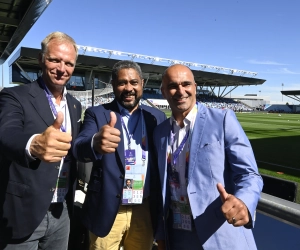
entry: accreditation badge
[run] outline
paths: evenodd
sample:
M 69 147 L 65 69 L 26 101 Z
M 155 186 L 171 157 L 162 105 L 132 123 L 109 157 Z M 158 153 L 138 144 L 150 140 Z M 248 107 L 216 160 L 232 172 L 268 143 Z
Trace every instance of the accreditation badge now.
M 173 228 L 175 229 L 179 229 L 188 231 L 192 231 L 192 216 L 189 203 L 183 202 L 172 201 L 173 221 Z
M 143 190 L 145 182 L 145 176 L 143 172 L 145 168 L 144 166 L 138 164 L 136 165 L 126 165 L 125 170 L 125 177 L 123 191 L 122 199 L 122 203 L 123 205 L 142 204 L 143 200 Z M 128 186 L 130 180 L 130 189 Z
M 128 165 L 135 165 L 136 163 L 136 154 L 135 150 L 127 149 L 129 150 L 125 150 L 125 164 Z

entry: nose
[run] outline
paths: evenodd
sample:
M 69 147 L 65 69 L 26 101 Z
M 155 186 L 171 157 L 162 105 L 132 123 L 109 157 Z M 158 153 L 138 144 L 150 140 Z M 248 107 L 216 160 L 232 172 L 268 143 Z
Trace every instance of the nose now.
M 60 72 L 65 72 L 65 64 L 62 60 L 58 65 L 57 68 Z
M 129 92 L 131 92 L 133 89 L 132 85 L 130 83 L 126 83 L 128 84 L 125 84 L 125 90 Z
M 184 95 L 185 89 L 181 84 L 179 86 L 178 84 L 177 92 L 178 94 L 183 95 Z

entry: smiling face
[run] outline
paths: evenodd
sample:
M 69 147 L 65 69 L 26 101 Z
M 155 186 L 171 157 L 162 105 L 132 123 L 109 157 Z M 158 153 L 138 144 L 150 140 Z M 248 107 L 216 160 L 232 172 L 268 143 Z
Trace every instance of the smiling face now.
M 173 116 L 177 121 L 177 119 L 182 120 L 192 109 L 196 103 L 196 84 L 194 80 L 194 77 L 190 69 L 185 66 L 181 65 L 173 65 L 167 69 L 163 77 L 161 90 L 163 95 L 167 100 L 171 108 Z
M 44 54 L 40 54 L 39 59 L 39 63 L 42 69 L 43 74 L 42 77 L 45 83 L 49 89 L 53 94 L 61 93 L 63 88 L 72 76 L 75 67 L 77 55 L 75 50 L 74 45 L 67 41 L 62 42 L 55 39 L 52 39 L 48 44 L 47 49 Z
M 143 79 L 141 79 L 139 75 L 135 69 L 131 68 L 124 68 L 120 70 L 119 70 L 117 78 L 112 82 L 114 94 L 116 99 L 119 103 L 121 105 L 125 108 L 131 113 L 138 107 L 138 105 L 143 93 Z

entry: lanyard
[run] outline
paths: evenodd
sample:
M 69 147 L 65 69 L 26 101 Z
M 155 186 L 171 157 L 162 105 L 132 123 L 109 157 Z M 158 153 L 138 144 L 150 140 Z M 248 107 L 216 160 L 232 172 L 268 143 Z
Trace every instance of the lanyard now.
M 174 153 L 173 151 L 173 159 L 172 164 L 174 168 L 175 166 L 180 153 L 183 149 L 187 140 L 188 139 L 190 130 L 188 130 L 179 146 L 175 151 Z M 171 141 L 170 145 L 171 143 L 171 152 L 173 147 L 174 141 L 174 134 L 171 129 L 170 135 Z
M 143 163 L 146 159 L 146 151 L 145 153 L 146 145 L 146 140 L 145 125 L 144 121 L 143 112 L 141 108 L 141 116 L 140 116 L 142 124 L 142 141 L 141 145 L 142 149 L 142 157 Z M 121 114 L 121 122 L 124 129 L 125 130 L 128 141 L 128 148 L 131 149 L 131 139 L 136 130 L 138 125 L 139 120 L 138 118 L 133 131 L 130 135 Z
M 51 98 L 51 94 L 50 94 L 48 89 L 45 84 L 43 80 L 41 78 L 41 82 L 43 86 L 44 91 L 47 97 L 49 105 L 55 117 L 57 117 L 57 111 L 53 102 Z M 62 123 L 61 128 L 62 132 L 66 132 L 66 130 L 64 126 L 63 125 Z M 67 122 L 66 117 L 65 118 L 65 125 Z M 65 116 L 66 116 L 66 112 L 65 111 Z M 66 107 L 65 108 L 66 110 Z

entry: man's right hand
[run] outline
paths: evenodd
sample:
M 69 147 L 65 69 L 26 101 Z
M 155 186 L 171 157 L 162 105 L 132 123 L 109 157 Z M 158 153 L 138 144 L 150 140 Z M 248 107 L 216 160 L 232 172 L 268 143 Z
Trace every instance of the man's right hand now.
M 166 248 L 165 244 L 165 240 L 159 240 L 155 241 L 157 242 L 157 249 L 160 250 L 165 250 Z
M 35 157 L 36 157 L 42 161 L 49 162 L 59 162 L 65 156 L 66 156 L 71 146 L 72 137 L 69 133 L 61 132 L 60 129 L 64 119 L 63 112 L 58 112 L 57 116 L 53 124 L 46 129 L 43 133 L 38 135 L 34 137 L 30 145 L 30 154 Z
M 102 127 L 99 132 L 95 134 L 93 142 L 93 147 L 95 151 L 101 154 L 113 153 L 118 146 L 118 145 L 121 140 L 120 136 L 121 132 L 117 129 L 113 127 L 115 126 L 117 119 L 116 115 L 114 112 L 110 112 L 110 122 Z

